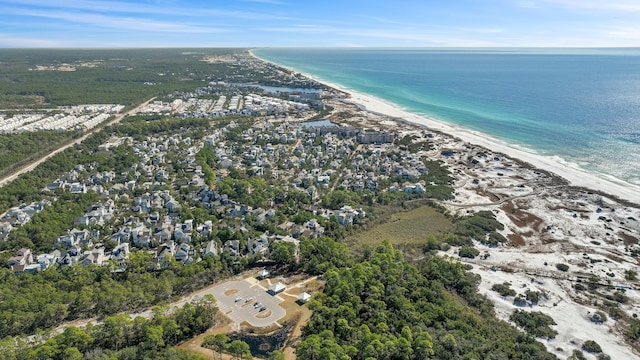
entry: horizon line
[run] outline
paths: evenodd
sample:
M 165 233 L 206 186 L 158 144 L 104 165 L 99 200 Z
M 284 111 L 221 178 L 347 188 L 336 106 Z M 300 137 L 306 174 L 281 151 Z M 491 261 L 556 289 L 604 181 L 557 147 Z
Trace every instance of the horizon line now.
M 125 50 L 148 49 L 247 49 L 251 50 L 256 49 L 343 49 L 356 50 L 360 49 L 395 50 L 403 50 L 401 49 L 413 50 L 417 49 L 426 50 L 457 49 L 555 49 L 640 49 L 640 46 L 405 46 L 399 47 L 377 46 L 139 46 L 111 47 L 107 46 L 103 47 L 98 46 L 58 47 L 6 47 L 0 46 L 0 49 L 11 50 Z

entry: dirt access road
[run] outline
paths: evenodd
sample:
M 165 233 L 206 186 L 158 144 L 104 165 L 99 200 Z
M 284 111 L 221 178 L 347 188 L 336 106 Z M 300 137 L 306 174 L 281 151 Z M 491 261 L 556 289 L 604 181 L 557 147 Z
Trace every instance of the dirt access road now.
M 39 165 L 48 159 L 60 152 L 83 141 L 88 137 L 97 131 L 99 131 L 105 126 L 112 125 L 118 123 L 126 116 L 135 114 L 142 108 L 155 99 L 157 97 L 154 97 L 142 103 L 133 109 L 123 114 L 118 114 L 111 120 L 107 122 L 102 126 L 93 128 L 85 134 L 53 151 L 47 155 L 28 164 L 22 167 L 12 174 L 0 179 L 0 187 L 4 186 L 15 179 L 22 174 L 30 171 L 34 169 Z

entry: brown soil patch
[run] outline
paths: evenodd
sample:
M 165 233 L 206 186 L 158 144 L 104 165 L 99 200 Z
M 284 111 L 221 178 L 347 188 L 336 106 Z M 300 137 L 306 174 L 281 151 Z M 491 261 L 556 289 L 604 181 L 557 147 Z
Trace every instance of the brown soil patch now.
M 522 235 L 518 234 L 510 234 L 506 236 L 510 241 L 510 243 L 514 246 L 522 246 L 526 245 L 526 243 Z
M 571 208 L 564 206 L 553 206 L 555 207 L 551 207 L 550 210 L 561 210 L 570 211 L 583 214 L 584 213 L 590 213 L 590 211 L 582 209 L 577 209 Z
M 556 239 L 550 238 L 546 238 L 546 237 L 541 239 L 542 244 L 550 244 L 558 242 L 558 240 Z
M 613 261 L 613 262 L 620 263 L 624 263 L 624 260 L 621 258 L 615 255 L 611 254 L 605 254 L 604 256 L 609 259 Z
M 237 289 L 230 289 L 232 290 L 228 290 L 224 292 L 225 297 L 226 296 L 229 296 L 234 294 L 240 291 Z
M 488 198 L 490 201 L 495 202 L 499 201 L 502 199 L 500 197 L 494 194 L 479 188 L 477 188 L 476 191 L 477 194 L 484 197 Z
M 268 310 L 263 311 L 258 313 L 256 316 L 258 318 L 266 318 L 270 316 L 271 314 L 271 310 L 268 309 Z
M 295 346 L 300 342 L 302 335 L 302 329 L 308 322 L 313 312 L 306 306 L 300 306 L 300 314 L 297 320 L 295 325 L 290 334 L 288 339 L 287 344 L 283 350 L 282 350 L 285 355 L 285 359 L 296 359 L 295 350 Z
M 513 273 L 515 272 L 513 268 L 502 265 L 498 266 L 496 268 L 503 272 L 509 273 Z
M 637 238 L 628 234 L 620 232 L 618 235 L 623 240 L 625 245 L 629 245 L 638 244 L 640 240 Z
M 188 352 L 199 354 L 204 356 L 208 359 L 214 359 L 213 354 L 212 350 L 201 347 L 202 342 L 205 336 L 221 333 L 227 334 L 235 330 L 234 329 L 228 318 L 220 313 L 216 314 L 216 323 L 217 325 L 211 328 L 204 333 L 197 336 L 178 345 L 177 347 Z M 223 360 L 231 359 L 231 355 L 223 354 Z M 215 359 L 218 359 L 218 354 L 216 353 Z
M 537 231 L 540 231 L 540 227 L 544 221 L 540 218 L 532 214 L 525 211 L 518 207 L 518 208 L 510 201 L 504 203 L 501 207 L 505 213 L 516 226 L 521 227 L 529 227 Z

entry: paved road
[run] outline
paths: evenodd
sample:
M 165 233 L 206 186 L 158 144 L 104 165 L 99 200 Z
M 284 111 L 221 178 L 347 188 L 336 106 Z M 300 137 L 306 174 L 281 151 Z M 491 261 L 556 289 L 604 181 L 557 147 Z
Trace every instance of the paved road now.
M 67 149 L 68 148 L 83 141 L 93 133 L 103 128 L 103 126 L 92 129 L 82 136 L 67 144 L 53 151 L 47 155 L 41 158 L 36 160 L 21 168 L 12 174 L 0 179 L 0 187 L 4 186 L 15 179 L 22 174 L 30 171 L 34 169 L 39 165 L 56 154 Z M 155 99 L 157 97 L 153 97 L 135 108 L 123 114 L 118 114 L 111 120 L 104 125 L 106 126 L 118 123 L 126 116 L 135 114 L 143 107 Z
M 268 293 L 266 289 L 257 284 L 252 284 L 244 279 L 239 281 L 233 281 L 224 283 L 210 289 L 210 292 L 215 298 L 220 311 L 231 319 L 237 324 L 239 324 L 245 321 L 255 327 L 266 327 L 271 325 L 285 316 L 286 312 L 279 304 L 283 301 L 278 295 L 274 296 Z M 264 318 L 256 317 L 260 314 L 259 307 L 252 306 L 257 302 L 268 309 L 261 314 L 267 313 L 270 310 L 270 315 Z M 233 292 L 226 296 L 226 292 Z

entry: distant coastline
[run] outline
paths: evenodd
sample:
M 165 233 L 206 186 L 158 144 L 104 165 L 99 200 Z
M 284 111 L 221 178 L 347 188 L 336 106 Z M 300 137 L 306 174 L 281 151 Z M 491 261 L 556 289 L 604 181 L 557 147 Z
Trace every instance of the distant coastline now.
M 369 111 L 388 116 L 396 120 L 401 120 L 424 126 L 430 129 L 442 132 L 468 143 L 481 146 L 494 151 L 502 153 L 531 165 L 542 170 L 548 171 L 565 179 L 573 186 L 589 189 L 608 195 L 621 200 L 631 202 L 640 208 L 640 186 L 635 185 L 611 176 L 605 179 L 606 174 L 589 172 L 568 163 L 559 157 L 544 156 L 536 154 L 480 132 L 449 124 L 445 121 L 434 117 L 428 117 L 412 113 L 403 109 L 397 105 L 370 95 L 357 92 L 313 75 L 301 71 L 297 69 L 282 65 L 256 55 L 253 50 L 249 50 L 250 55 L 261 60 L 301 74 L 318 82 L 347 94 L 346 100 L 355 104 Z

